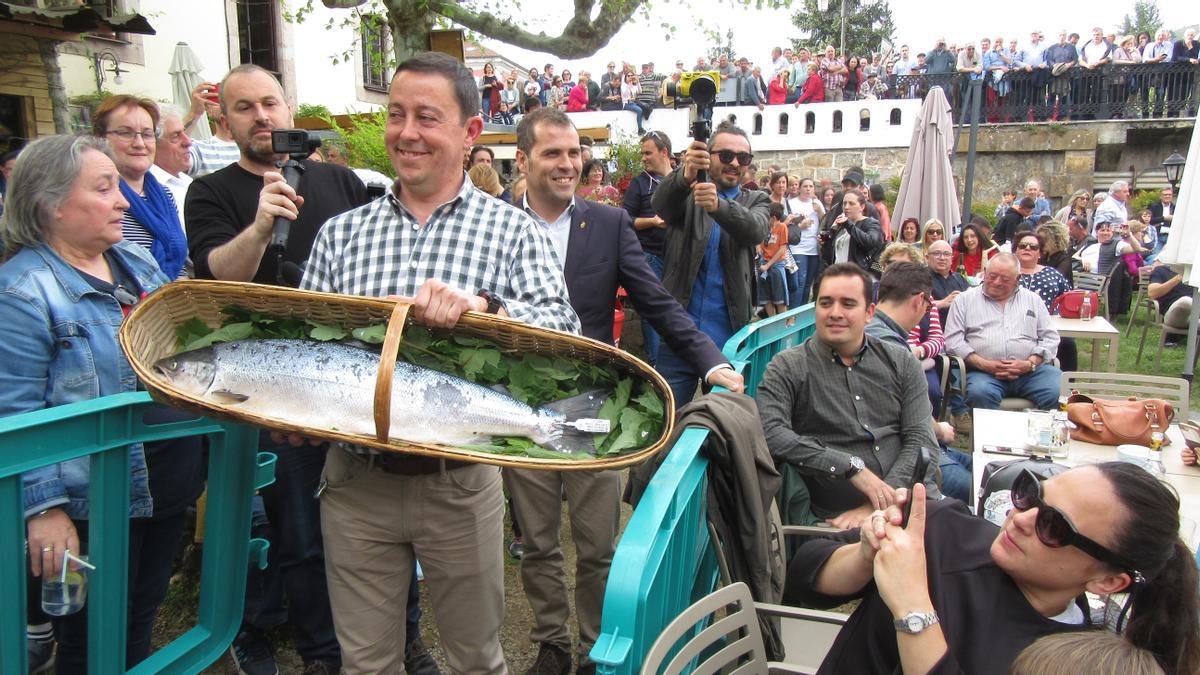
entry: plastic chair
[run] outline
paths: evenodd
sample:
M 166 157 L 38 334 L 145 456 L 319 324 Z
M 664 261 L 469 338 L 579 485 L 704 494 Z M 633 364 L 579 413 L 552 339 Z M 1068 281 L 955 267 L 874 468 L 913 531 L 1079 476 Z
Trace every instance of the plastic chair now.
M 1145 300 L 1148 306 L 1148 312 L 1149 316 L 1143 323 L 1143 328 L 1140 338 L 1138 352 L 1135 361 L 1135 365 L 1140 365 L 1140 361 L 1142 356 L 1149 327 L 1152 325 L 1159 326 L 1163 326 L 1162 317 L 1159 311 L 1159 304 L 1157 300 L 1152 299 L 1147 296 Z
M 1148 288 L 1150 275 L 1153 271 L 1153 266 L 1148 265 L 1139 268 L 1137 293 L 1131 305 L 1130 318 L 1125 331 L 1130 334 L 1139 311 L 1145 306 L 1151 318 L 1157 324 L 1158 313 L 1155 302 L 1148 297 Z M 1143 330 L 1143 340 L 1145 334 L 1145 330 Z
M 1092 291 L 1097 293 L 1101 307 L 1096 307 L 1097 314 L 1108 318 L 1108 288 L 1110 275 L 1079 271 L 1073 273 L 1074 281 L 1074 289 L 1079 290 Z
M 1182 378 L 1120 373 L 1094 372 L 1064 372 L 1060 381 L 1060 391 L 1064 393 L 1075 391 L 1094 398 L 1115 399 L 1123 399 L 1130 397 L 1143 398 L 1147 397 L 1160 398 L 1172 404 L 1179 420 L 1187 420 L 1189 413 L 1189 383 Z
M 673 675 L 688 672 L 704 675 L 719 673 L 741 674 L 792 673 L 810 673 L 814 670 L 785 663 L 767 661 L 758 622 L 758 613 L 841 626 L 845 619 L 844 615 L 767 604 L 755 605 L 747 584 L 739 582 L 721 588 L 704 597 L 686 609 L 663 630 L 648 652 L 641 671 L 642 675 Z

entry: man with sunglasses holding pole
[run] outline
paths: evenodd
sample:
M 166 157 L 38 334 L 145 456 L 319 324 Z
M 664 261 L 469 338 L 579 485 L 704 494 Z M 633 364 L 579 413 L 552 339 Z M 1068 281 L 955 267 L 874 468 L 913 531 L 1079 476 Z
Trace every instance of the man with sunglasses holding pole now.
M 696 140 L 687 149 L 680 167 L 662 180 L 652 199 L 654 210 L 665 222 L 663 285 L 685 308 L 698 327 L 719 346 L 750 321 L 754 306 L 755 248 L 769 233 L 768 194 L 758 191 L 741 190 L 742 180 L 753 158 L 748 135 L 737 126 L 721 124 L 707 144 Z M 673 389 L 677 406 L 690 403 L 702 374 L 665 344 L 661 344 L 656 366 Z
M 982 285 L 961 294 L 950 307 L 945 332 L 947 350 L 964 359 L 967 366 L 967 399 L 965 403 L 957 397 L 950 402 L 956 418 L 974 408 L 998 409 L 1003 397 L 1019 397 L 1032 400 L 1038 409 L 1051 410 L 1058 405 L 1061 371 L 1049 362 L 1055 357 L 1060 339 L 1050 320 L 1045 304 L 1036 293 L 1020 286 L 1018 262 L 1012 254 L 1000 254 L 988 261 Z

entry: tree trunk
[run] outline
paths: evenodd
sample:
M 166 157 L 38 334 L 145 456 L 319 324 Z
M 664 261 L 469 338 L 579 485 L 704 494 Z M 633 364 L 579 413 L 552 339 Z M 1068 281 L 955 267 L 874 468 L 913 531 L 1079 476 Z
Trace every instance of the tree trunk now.
M 436 15 L 428 10 L 426 3 L 407 0 L 394 0 L 387 3 L 388 17 L 392 36 L 395 59 L 397 64 L 416 54 L 430 49 L 430 31 L 435 27 Z
M 38 49 L 45 71 L 49 96 L 52 106 L 53 119 L 56 133 L 61 134 L 70 133 L 71 129 L 69 102 L 58 58 L 57 41 L 45 38 L 37 38 Z

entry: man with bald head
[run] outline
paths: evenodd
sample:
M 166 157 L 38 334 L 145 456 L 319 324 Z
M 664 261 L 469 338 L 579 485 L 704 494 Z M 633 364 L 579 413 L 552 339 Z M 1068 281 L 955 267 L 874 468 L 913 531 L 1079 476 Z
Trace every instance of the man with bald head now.
M 962 292 L 969 290 L 970 286 L 966 279 L 961 275 L 954 272 L 952 268 L 953 251 L 951 246 L 946 240 L 939 240 L 930 244 L 925 255 L 925 260 L 932 274 L 932 296 L 934 300 L 934 306 L 938 309 L 940 322 L 944 326 L 950 306 Z
M 1049 363 L 1057 353 L 1059 335 L 1053 327 L 1045 304 L 1037 294 L 1020 286 L 1018 261 L 1012 254 L 998 254 L 987 263 L 982 285 L 962 293 L 950 306 L 945 332 L 947 350 L 965 360 L 968 369 L 966 405 L 970 408 L 998 409 L 1002 398 L 1019 397 L 1032 400 L 1038 409 L 1051 410 L 1058 405 L 1060 370 Z M 968 411 L 959 401 L 955 414 L 960 415 Z

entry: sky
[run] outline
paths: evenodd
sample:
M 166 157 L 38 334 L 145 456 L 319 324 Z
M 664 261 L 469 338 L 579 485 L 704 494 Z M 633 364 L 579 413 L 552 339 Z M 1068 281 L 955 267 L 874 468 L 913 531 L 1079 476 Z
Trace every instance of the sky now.
M 707 22 L 723 36 L 732 28 L 734 52 L 760 63 L 768 62 L 772 45 L 785 46 L 800 33 L 791 23 L 792 10 L 751 10 L 732 0 L 690 0 L 691 7 L 674 0 L 654 0 L 649 21 L 637 15 L 591 58 L 570 61 L 548 54 L 523 50 L 491 40 L 484 40 L 484 45 L 528 67 L 554 63 L 558 72 L 565 65 L 577 73 L 581 67 L 590 68 L 594 74 L 603 73 L 606 61 L 655 62 L 658 72 L 671 71 L 678 58 L 690 67 L 710 43 L 701 29 L 693 27 L 694 14 L 718 15 L 721 20 Z M 944 35 L 950 43 L 979 40 L 985 30 L 988 37 L 1018 38 L 1024 44 L 1032 28 L 1038 28 L 1053 42 L 1061 28 L 1087 36 L 1095 25 L 1114 32 L 1134 6 L 1134 0 L 1097 0 L 1058 2 L 1043 0 L 1016 0 L 987 4 L 970 0 L 890 0 L 890 5 L 897 30 L 895 45 L 909 44 L 913 54 L 930 49 L 939 35 Z M 524 0 L 523 22 L 526 30 L 541 31 L 556 36 L 570 16 L 572 3 L 567 0 Z M 1200 10 L 1185 11 L 1193 3 L 1173 0 L 1159 2 L 1159 13 L 1167 29 L 1200 22 Z M 666 39 L 660 27 L 663 22 L 676 26 L 676 34 Z M 546 17 L 541 20 L 528 18 L 540 12 Z M 839 0 L 829 0 L 836 7 Z

